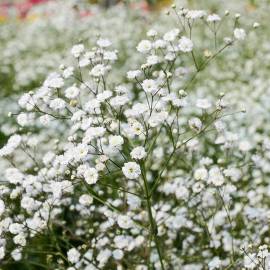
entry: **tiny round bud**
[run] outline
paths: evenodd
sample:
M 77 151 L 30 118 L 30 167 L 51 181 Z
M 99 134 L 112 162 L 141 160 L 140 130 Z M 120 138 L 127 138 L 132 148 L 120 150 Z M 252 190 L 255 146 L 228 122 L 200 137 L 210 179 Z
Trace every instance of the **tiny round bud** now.
M 260 27 L 260 24 L 258 22 L 254 22 L 253 27 L 253 28 L 257 29 L 256 28 Z
M 238 20 L 241 16 L 241 14 L 237 13 L 235 15 L 236 20 L 237 18 Z
M 242 108 L 241 111 L 242 113 L 246 113 L 246 108 Z
M 12 116 L 12 112 L 8 112 L 8 117 L 11 117 Z
M 174 5 L 173 3 L 171 6 L 172 9 L 175 9 L 176 7 L 175 3 Z
M 179 92 L 179 96 L 182 97 L 186 97 L 187 95 L 186 91 L 182 89 L 180 89 Z
M 208 58 L 212 57 L 212 54 L 210 50 L 206 49 L 205 51 L 204 49 L 204 55 L 207 59 Z
M 220 94 L 219 92 L 219 97 L 222 98 L 226 95 L 224 94 L 226 93 L 222 92 Z
M 172 73 L 171 72 L 167 72 L 166 74 L 167 78 L 171 78 L 172 77 Z
M 229 10 L 226 10 L 224 14 L 226 15 L 224 16 L 228 16 L 230 14 Z
M 78 101 L 73 99 L 72 101 L 71 99 L 69 103 L 71 107 L 76 107 L 78 103 Z

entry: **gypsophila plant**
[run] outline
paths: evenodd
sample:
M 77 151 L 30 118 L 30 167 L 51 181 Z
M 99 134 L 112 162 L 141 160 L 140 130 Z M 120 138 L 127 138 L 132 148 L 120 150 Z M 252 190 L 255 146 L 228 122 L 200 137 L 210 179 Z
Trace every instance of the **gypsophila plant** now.
M 70 50 L 74 64 L 62 64 L 59 71 L 49 75 L 40 88 L 22 95 L 19 100 L 20 111 L 9 113 L 15 118 L 20 128 L 0 151 L 1 157 L 9 162 L 9 166 L 5 171 L 5 178 L 0 187 L 0 259 L 3 266 L 9 265 L 16 261 L 43 269 L 134 269 L 138 270 L 153 269 L 236 269 L 240 267 L 266 269 L 267 246 L 246 247 L 246 237 L 238 227 L 242 226 L 249 230 L 247 217 L 242 214 L 241 192 L 237 193 L 239 182 L 252 168 L 255 159 L 246 153 L 252 148 L 248 143 L 237 145 L 237 134 L 229 131 L 224 122 L 227 117 L 241 114 L 244 110 L 230 106 L 223 93 L 216 92 L 215 99 L 206 97 L 192 98 L 192 88 L 198 75 L 205 72 L 215 59 L 228 49 L 228 54 L 233 53 L 235 45 L 240 46 L 249 33 L 240 25 L 240 16 L 210 14 L 202 10 L 189 10 L 173 6 L 171 12 L 178 24 L 162 33 L 151 28 L 144 39 L 134 48 L 144 61 L 126 72 L 126 77 L 111 78 L 121 51 L 116 51 L 112 42 L 100 33 L 95 46 L 89 51 L 83 42 L 75 45 Z M 203 46 L 199 44 L 196 35 L 204 35 Z

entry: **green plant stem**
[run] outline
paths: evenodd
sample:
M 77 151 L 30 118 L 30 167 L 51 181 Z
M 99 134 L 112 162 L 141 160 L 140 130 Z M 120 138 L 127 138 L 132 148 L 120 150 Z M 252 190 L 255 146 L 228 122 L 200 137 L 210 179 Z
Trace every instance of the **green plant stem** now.
M 142 176 L 144 184 L 145 194 L 146 199 L 148 216 L 151 228 L 150 233 L 150 239 L 153 238 L 155 243 L 156 248 L 158 253 L 159 260 L 161 265 L 161 269 L 164 270 L 165 270 L 161 250 L 159 245 L 158 236 L 157 237 L 158 230 L 156 222 L 153 216 L 151 204 L 151 197 L 146 177 L 145 170 L 145 166 L 143 163 L 141 166 L 142 172 Z

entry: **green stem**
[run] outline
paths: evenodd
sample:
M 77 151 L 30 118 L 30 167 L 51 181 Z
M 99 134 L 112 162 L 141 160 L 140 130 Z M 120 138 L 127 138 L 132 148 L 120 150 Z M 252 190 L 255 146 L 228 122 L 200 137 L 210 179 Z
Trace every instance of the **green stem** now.
M 151 197 L 147 181 L 145 171 L 145 167 L 143 163 L 141 166 L 142 172 L 142 176 L 144 184 L 145 194 L 147 205 L 148 218 L 149 218 L 151 228 L 150 233 L 151 231 L 150 238 L 150 239 L 153 237 L 158 254 L 161 267 L 162 270 L 165 270 L 164 264 L 163 262 L 161 250 L 159 244 L 158 237 L 157 232 L 158 234 L 158 228 L 155 220 L 153 216 L 151 204 Z

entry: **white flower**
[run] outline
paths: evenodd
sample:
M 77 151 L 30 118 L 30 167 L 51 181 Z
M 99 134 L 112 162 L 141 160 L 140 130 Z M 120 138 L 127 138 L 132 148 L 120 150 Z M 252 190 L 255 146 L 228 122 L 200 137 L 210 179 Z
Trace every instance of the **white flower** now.
M 148 29 L 147 36 L 151 37 L 155 37 L 157 35 L 157 31 L 153 29 L 150 29 L 149 31 Z
M 133 121 L 135 122 L 131 122 L 130 125 L 130 132 L 135 135 L 139 135 L 143 132 L 143 128 L 142 124 L 137 121 Z
M 194 118 L 190 119 L 188 123 L 189 123 L 190 128 L 198 132 L 202 129 L 202 123 L 200 119 L 198 118 Z
M 146 53 L 150 51 L 152 47 L 152 43 L 148 40 L 143 40 L 138 44 L 137 49 L 138 51 L 142 53 Z
M 104 75 L 106 70 L 106 67 L 102 64 L 96 64 L 98 65 L 94 66 L 90 72 L 90 76 L 91 75 L 95 77 L 99 77 Z
M 6 169 L 5 173 L 5 177 L 10 183 L 14 184 L 18 184 L 22 183 L 22 182 L 24 178 L 23 174 L 17 169 L 15 168 L 9 168 L 7 169 Z
M 90 64 L 90 60 L 86 57 L 82 58 L 79 62 L 79 66 L 81 67 L 85 67 L 89 65 Z
M 22 95 L 19 100 L 18 103 L 21 108 L 26 108 L 28 104 L 29 106 L 30 104 L 30 108 L 32 107 L 33 109 L 33 105 L 31 105 L 32 103 L 32 98 L 30 94 L 26 93 Z
M 215 168 L 211 168 L 209 172 L 209 176 L 208 180 L 210 184 L 211 183 L 215 186 L 219 187 L 219 186 L 223 185 L 224 181 L 225 181 L 224 177 L 221 172 L 219 168 L 217 167 L 213 167 Z
M 101 38 L 97 40 L 97 45 L 101 47 L 108 47 L 112 44 L 110 40 L 106 39 L 103 39 Z
M 196 169 L 194 173 L 194 178 L 197 180 L 206 180 L 208 176 L 208 171 L 204 168 L 198 168 L 200 169 Z
M 134 79 L 140 76 L 142 73 L 140 70 L 130 70 L 132 71 L 128 71 L 127 74 L 127 78 L 131 80 L 132 79 Z
M 80 91 L 79 88 L 78 88 L 75 86 L 70 86 L 72 87 L 68 87 L 65 91 L 65 96 L 70 99 L 72 99 L 76 98 L 79 94 Z
M 124 254 L 122 250 L 118 249 L 114 250 L 112 254 L 114 259 L 119 260 L 121 260 L 123 258 Z
M 258 259 L 257 258 L 256 253 L 253 253 L 245 255 L 244 260 L 244 264 L 245 268 L 250 269 L 255 269 L 256 267 L 259 263 Z
M 74 264 L 78 262 L 79 260 L 81 255 L 79 251 L 75 248 L 71 248 L 67 253 L 67 257 L 68 261 Z
M 14 249 L 11 253 L 12 258 L 16 261 L 17 261 L 21 260 L 22 256 L 22 252 L 20 248 L 16 248 L 18 249 Z M 1 254 L 0 256 L 0 261 L 1 259 Z
M 5 206 L 4 201 L 0 199 L 0 216 L 1 218 L 1 214 L 2 216 L 5 211 Z
M 127 95 L 119 95 L 121 96 L 116 96 L 110 99 L 110 103 L 112 106 L 117 108 L 126 104 L 129 102 L 129 99 Z
M 220 261 L 219 257 L 214 257 L 208 264 L 209 270 L 220 269 L 221 265 L 221 261 Z
M 145 156 L 146 158 L 146 153 L 144 147 L 140 146 L 135 148 L 130 152 L 132 153 L 130 153 L 132 158 L 135 159 L 139 160 L 144 158 Z
M 192 191 L 195 193 L 199 193 L 203 190 L 204 186 L 204 184 L 200 182 L 196 182 L 192 187 Z
M 191 19 L 196 19 L 204 17 L 206 14 L 207 13 L 203 10 L 189 10 L 187 14 L 186 13 L 186 18 Z
M 220 16 L 216 14 L 212 14 L 207 16 L 207 21 L 210 22 L 217 22 L 221 20 Z
M 118 225 L 122 228 L 124 229 L 128 229 L 132 227 L 133 226 L 133 222 L 131 218 L 128 216 L 124 215 L 120 215 L 117 220 Z
M 0 260 L 2 260 L 5 256 L 5 249 L 2 245 L 2 247 L 0 247 Z
M 78 45 L 74 45 L 71 50 L 71 54 L 75 57 L 78 58 L 84 51 L 84 45 L 82 44 L 76 44 Z
M 20 113 L 17 117 L 17 123 L 21 126 L 25 126 L 29 124 L 29 118 L 27 113 Z
M 50 74 L 44 83 L 44 87 L 45 86 L 53 88 L 60 88 L 64 85 L 64 81 L 63 78 L 60 77 L 60 75 L 56 73 L 51 73 L 53 74 Z
M 118 135 L 114 135 L 116 136 L 110 136 L 109 139 L 109 144 L 111 147 L 118 148 L 123 145 L 124 141 L 123 137 Z
M 97 95 L 97 100 L 101 102 L 102 102 L 108 99 L 112 96 L 112 92 L 108 90 L 105 90 L 105 91 Z
M 101 265 L 105 265 L 110 257 L 111 257 L 112 252 L 108 249 L 103 249 L 105 250 L 101 250 L 98 255 L 97 258 L 97 259 Z
M 20 246 L 25 246 L 26 244 L 26 238 L 24 234 L 23 233 L 19 233 L 21 234 L 16 234 L 18 235 L 14 236 L 13 241 L 14 243 Z
M 147 79 L 142 82 L 142 87 L 145 92 L 148 93 L 154 94 L 158 89 L 158 86 L 155 80 L 149 79 Z
M 67 79 L 68 78 L 73 75 L 74 69 L 73 67 L 67 67 L 63 72 L 63 77 Z
M 87 168 L 83 174 L 84 177 L 87 184 L 88 183 L 90 185 L 95 184 L 97 182 L 98 178 L 98 173 L 96 169 L 94 168 Z
M 141 173 L 140 166 L 135 162 L 128 162 L 127 164 L 126 162 L 122 168 L 123 174 L 129 179 L 135 179 L 139 177 Z
M 75 156 L 76 154 L 75 159 L 78 160 L 83 159 L 87 156 L 88 152 L 88 146 L 85 144 L 82 143 L 78 145 L 77 146 L 75 150 Z
M 170 31 L 164 34 L 163 39 L 166 41 L 170 42 L 174 41 L 180 32 L 180 30 L 176 28 L 174 29 L 173 29 Z
M 42 125 L 47 126 L 48 126 L 51 121 L 53 117 L 49 115 L 43 115 L 39 117 L 39 120 Z
M 159 63 L 159 57 L 156 55 L 151 55 L 147 57 L 147 64 L 150 65 L 154 65 L 158 63 Z
M 117 58 L 117 53 L 114 51 L 105 51 L 103 56 L 104 60 L 114 61 L 117 60 L 118 56 Z
M 19 146 L 22 140 L 21 136 L 17 134 L 15 134 L 11 136 L 8 140 L 7 145 L 9 145 L 9 147 L 11 147 L 15 149 L 16 148 Z
M 191 52 L 193 49 L 193 42 L 188 38 L 184 36 L 180 38 L 178 45 L 179 50 L 183 52 Z
M 56 110 L 60 110 L 65 108 L 66 104 L 64 100 L 60 98 L 55 98 L 57 99 L 53 99 L 50 103 L 49 105 L 51 109 Z
M 211 107 L 211 102 L 207 99 L 198 99 L 196 103 L 196 105 L 198 108 L 205 109 L 205 110 Z
M 238 40 L 244 40 L 246 37 L 246 33 L 244 29 L 240 28 L 235 28 L 234 33 L 234 37 Z
M 22 224 L 16 223 L 12 223 L 9 227 L 9 229 L 10 233 L 14 234 L 18 234 L 22 232 L 23 232 L 23 230 L 24 226 Z
M 88 206 L 92 204 L 93 200 L 93 199 L 90 195 L 86 194 L 82 194 L 84 195 L 81 195 L 79 199 L 79 203 L 85 206 Z

